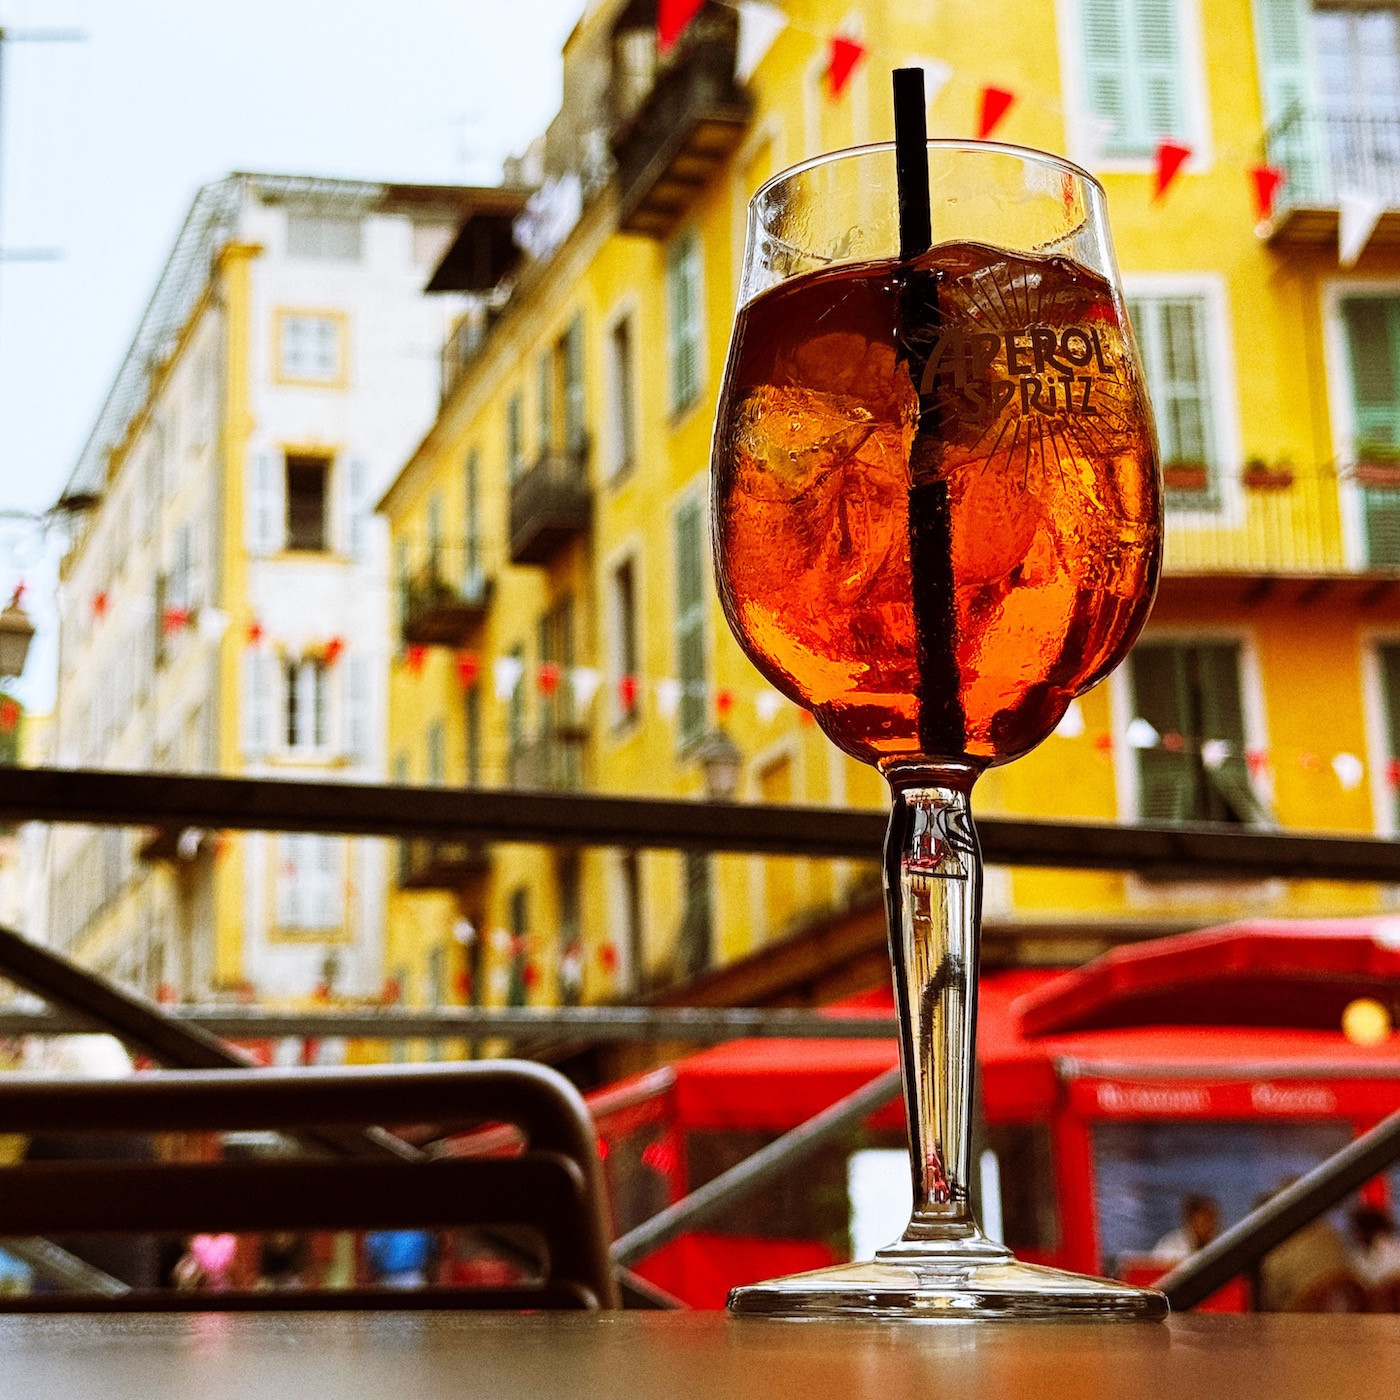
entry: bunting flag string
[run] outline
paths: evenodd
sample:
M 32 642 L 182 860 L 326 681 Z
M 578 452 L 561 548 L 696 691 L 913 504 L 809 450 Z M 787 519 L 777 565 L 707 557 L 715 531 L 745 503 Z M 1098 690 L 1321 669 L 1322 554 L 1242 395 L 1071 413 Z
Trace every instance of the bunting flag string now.
M 1193 153 L 1191 147 L 1180 142 L 1169 140 L 1162 140 L 1157 144 L 1155 156 L 1155 172 L 1154 201 L 1162 200 L 1179 175 L 1183 166 Z
M 838 34 L 830 38 L 826 74 L 829 93 L 833 99 L 839 99 L 847 87 L 856 68 L 867 52 L 865 46 L 856 39 Z
M 989 138 L 1004 118 L 1016 100 L 1016 95 L 1009 90 L 989 85 L 983 87 L 980 98 L 979 115 L 978 138 L 984 140 Z

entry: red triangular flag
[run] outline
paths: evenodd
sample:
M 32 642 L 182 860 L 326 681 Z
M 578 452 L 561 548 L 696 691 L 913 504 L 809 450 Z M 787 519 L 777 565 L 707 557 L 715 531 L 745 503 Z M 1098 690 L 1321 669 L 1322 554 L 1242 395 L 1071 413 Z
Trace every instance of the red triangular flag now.
M 99 619 L 105 616 L 108 606 L 108 594 L 104 591 L 100 591 L 93 595 L 91 607 L 94 619 Z
M 1164 140 L 1158 143 L 1156 151 L 1156 181 L 1154 199 L 1162 198 L 1176 178 L 1182 166 L 1192 153 L 1192 149 L 1188 146 L 1168 140 Z
M 1251 166 L 1250 173 L 1254 187 L 1256 211 L 1261 222 L 1272 218 L 1275 198 L 1279 189 L 1286 183 L 1287 176 L 1285 171 L 1268 165 Z
M 426 647 L 422 645 L 411 645 L 405 651 L 405 664 L 408 671 L 415 676 L 421 674 L 426 660 Z
M 733 693 L 727 689 L 721 689 L 716 692 L 715 699 L 715 706 L 718 717 L 722 720 L 728 716 L 734 707 L 735 701 Z
M 706 0 L 659 0 L 657 8 L 657 50 L 663 56 L 669 53 L 704 4 Z
M 459 681 L 463 688 L 469 688 L 476 680 L 480 670 L 480 657 L 474 652 L 467 651 L 459 653 L 456 664 Z
M 333 636 L 326 644 L 324 651 L 324 661 L 327 666 L 334 666 L 344 651 L 346 645 L 344 639 L 338 636 Z
M 999 124 L 1015 101 L 1015 93 L 993 86 L 986 86 L 982 89 L 979 122 L 978 139 L 987 139 Z
M 630 674 L 626 674 L 619 678 L 618 689 L 620 708 L 625 711 L 630 712 L 635 707 L 638 696 L 639 684 L 636 677 Z
M 262 641 L 264 634 L 264 630 L 260 622 L 255 617 L 248 625 L 247 634 L 249 645 L 257 645 Z
M 855 68 L 868 51 L 859 41 L 839 35 L 831 37 L 829 48 L 829 56 L 826 74 L 831 98 L 839 98 L 848 84 Z

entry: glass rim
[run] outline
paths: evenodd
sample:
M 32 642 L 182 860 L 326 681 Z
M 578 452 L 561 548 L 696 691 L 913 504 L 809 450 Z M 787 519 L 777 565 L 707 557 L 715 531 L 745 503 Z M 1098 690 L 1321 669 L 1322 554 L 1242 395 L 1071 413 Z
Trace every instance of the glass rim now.
M 993 153 L 1015 157 L 1028 163 L 1051 167 L 1085 181 L 1106 200 L 1107 193 L 1101 181 L 1088 170 L 1067 158 L 1036 148 L 1009 143 L 961 138 L 928 138 L 925 143 L 928 150 L 955 150 L 970 154 Z M 774 186 L 791 177 L 828 164 L 862 155 L 896 151 L 896 142 L 890 140 L 840 148 L 811 157 L 772 175 L 750 196 L 749 205 L 753 209 Z

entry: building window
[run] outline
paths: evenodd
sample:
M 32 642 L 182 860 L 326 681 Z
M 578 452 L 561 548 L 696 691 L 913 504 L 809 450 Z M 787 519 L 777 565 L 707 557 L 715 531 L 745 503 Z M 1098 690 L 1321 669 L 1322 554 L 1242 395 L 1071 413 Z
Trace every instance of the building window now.
M 1361 297 L 1345 299 L 1340 305 L 1348 346 L 1353 422 L 1353 460 L 1363 463 L 1400 466 L 1400 297 Z M 1400 489 L 1366 484 L 1359 487 L 1366 564 L 1379 567 L 1400 566 Z
M 517 646 L 510 652 L 510 658 L 517 666 L 516 679 L 509 695 L 507 706 L 507 736 L 510 756 L 513 761 L 523 751 L 526 740 L 525 689 L 522 678 L 524 663 L 524 646 Z
M 614 722 L 619 728 L 638 718 L 640 694 L 637 623 L 638 619 L 635 560 L 629 557 L 616 565 L 610 574 L 610 674 Z
M 701 504 L 693 499 L 684 503 L 675 515 L 676 596 L 676 662 L 681 691 L 678 713 L 678 741 L 682 747 L 695 742 L 704 734 L 708 711 L 705 644 L 705 589 L 703 515 Z
M 1251 786 L 1247 761 L 1239 644 L 1229 642 L 1142 642 L 1131 652 L 1129 665 L 1135 716 L 1151 726 L 1138 753 L 1139 818 L 1144 821 L 1266 823 L 1269 816 Z
M 1102 125 L 1101 154 L 1110 157 L 1150 157 L 1162 139 L 1187 136 L 1183 96 L 1186 86 L 1176 0 L 1080 0 L 1087 111 Z
M 508 399 L 506 407 L 506 457 L 508 482 L 515 483 L 524 472 L 524 407 L 522 393 L 517 390 Z
M 481 689 L 479 684 L 473 684 L 465 693 L 464 707 L 466 770 L 466 780 L 468 787 L 480 786 L 482 774 L 482 734 Z
M 289 550 L 323 552 L 328 548 L 327 510 L 331 460 L 323 456 L 287 454 L 285 461 L 286 546 Z
M 1389 762 L 1393 765 L 1400 761 L 1400 643 L 1390 642 L 1377 647 L 1377 658 L 1383 697 Z M 1400 785 L 1389 783 L 1391 817 L 1396 829 L 1400 829 Z
M 554 447 L 554 409 L 556 394 L 556 359 L 554 349 L 549 349 L 539 355 L 537 363 L 537 443 L 539 455 L 548 455 Z
M 410 877 L 412 866 L 412 848 L 410 840 L 406 838 L 400 838 L 397 843 L 397 878 L 400 886 L 406 885 Z M 392 780 L 395 785 L 407 786 L 410 780 L 408 755 L 402 751 L 394 756 L 392 767 Z
M 427 783 L 432 786 L 443 786 L 446 781 L 445 732 L 441 718 L 436 718 L 428 725 L 426 733 Z
M 636 453 L 635 390 L 633 351 L 633 323 L 630 314 L 618 318 L 609 334 L 607 344 L 608 370 L 608 417 L 609 475 L 615 481 L 633 468 Z
M 529 892 L 526 886 L 521 886 L 512 891 L 509 901 L 509 912 L 511 943 L 507 1003 L 511 1007 L 526 1006 L 528 990 L 526 972 L 528 965 L 527 941 L 529 933 Z
M 480 507 L 479 453 L 474 447 L 468 454 L 465 469 L 465 514 L 464 595 L 469 599 L 478 599 L 484 596 Z
M 284 313 L 280 316 L 280 372 L 283 379 L 314 383 L 334 383 L 342 377 L 342 346 L 340 318 L 330 314 Z
M 564 449 L 571 460 L 577 461 L 586 450 L 587 438 L 585 391 L 583 372 L 583 328 L 581 314 L 575 314 L 558 345 L 556 351 L 562 390 Z
M 285 834 L 277 837 L 276 920 L 280 929 L 302 932 L 321 932 L 341 929 L 344 919 L 343 838 L 314 834 Z
M 443 538 L 443 517 L 441 492 L 434 492 L 428 499 L 426 510 L 426 533 L 427 539 L 426 570 L 428 578 L 435 583 L 441 578 L 441 569 Z
M 557 682 L 550 693 L 544 695 L 541 702 L 540 731 L 544 752 L 544 770 L 539 776 L 547 785 L 576 790 L 581 784 L 581 747 L 577 740 L 573 688 L 568 679 L 575 661 L 574 615 L 573 596 L 566 592 L 554 606 L 540 617 L 538 630 L 540 664 L 555 667 Z
M 558 869 L 558 951 L 559 1001 L 565 1005 L 576 1005 L 581 1001 L 583 960 L 580 859 L 577 852 L 568 852 L 562 857 Z
M 359 218 L 337 215 L 289 211 L 287 226 L 287 251 L 290 258 L 327 261 L 358 261 L 362 253 L 362 222 Z
M 304 658 L 299 660 L 287 660 L 284 664 L 285 714 L 284 733 L 286 748 L 296 750 L 320 750 L 327 746 L 327 666 L 320 658 Z
M 698 399 L 701 388 L 701 341 L 702 319 L 701 252 L 698 236 L 689 230 L 670 245 L 667 264 L 668 349 L 670 397 L 670 409 L 673 415 L 681 413 Z
M 1129 314 L 1141 352 L 1157 425 L 1163 466 L 1184 469 L 1180 479 L 1187 484 L 1175 488 L 1168 477 L 1169 494 L 1190 501 L 1209 497 L 1217 488 L 1220 453 L 1210 391 L 1212 380 L 1208 340 L 1208 306 L 1204 295 L 1183 296 L 1135 296 L 1127 299 Z

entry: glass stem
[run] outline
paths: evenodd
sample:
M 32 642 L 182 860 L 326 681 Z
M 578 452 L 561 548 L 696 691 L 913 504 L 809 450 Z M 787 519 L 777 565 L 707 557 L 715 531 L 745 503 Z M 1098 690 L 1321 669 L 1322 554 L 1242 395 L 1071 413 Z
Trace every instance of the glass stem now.
M 913 1214 L 903 1238 L 879 1254 L 889 1259 L 949 1251 L 958 1255 L 1006 1254 L 983 1237 L 972 1213 L 969 1190 L 971 1116 L 975 1067 L 978 942 L 982 894 L 982 861 L 968 801 L 977 770 L 968 764 L 932 763 L 896 767 L 886 773 L 894 796 L 885 850 L 885 888 L 913 1181 Z

